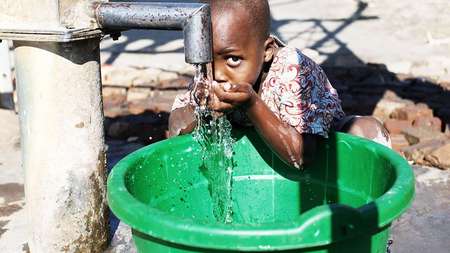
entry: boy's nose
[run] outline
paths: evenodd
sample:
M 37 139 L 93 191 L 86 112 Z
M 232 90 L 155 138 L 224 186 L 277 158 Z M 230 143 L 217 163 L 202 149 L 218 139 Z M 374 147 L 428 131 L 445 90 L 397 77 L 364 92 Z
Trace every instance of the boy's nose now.
M 220 83 L 222 82 L 226 82 L 228 81 L 226 75 L 222 69 L 218 66 L 216 65 L 218 64 L 214 64 L 214 79 L 215 81 Z

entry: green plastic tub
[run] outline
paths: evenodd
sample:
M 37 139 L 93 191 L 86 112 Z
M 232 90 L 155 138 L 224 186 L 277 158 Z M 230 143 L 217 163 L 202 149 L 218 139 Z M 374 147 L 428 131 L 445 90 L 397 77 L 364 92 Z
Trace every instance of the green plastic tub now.
M 320 143 L 315 163 L 301 171 L 288 167 L 274 155 L 255 133 L 248 131 L 235 134 L 233 189 L 233 224 L 217 223 L 212 213 L 211 197 L 208 188 L 208 181 L 202 173 L 202 162 L 199 147 L 190 135 L 175 138 L 154 144 L 130 154 L 115 166 L 108 179 L 108 201 L 113 213 L 132 228 L 134 241 L 139 253 L 174 252 L 237 252 L 242 251 L 261 252 L 274 251 L 297 252 L 336 252 L 343 253 L 386 252 L 386 248 L 391 222 L 402 214 L 411 204 L 414 194 L 414 176 L 407 162 L 390 149 L 367 140 L 341 133 L 332 133 L 329 139 Z

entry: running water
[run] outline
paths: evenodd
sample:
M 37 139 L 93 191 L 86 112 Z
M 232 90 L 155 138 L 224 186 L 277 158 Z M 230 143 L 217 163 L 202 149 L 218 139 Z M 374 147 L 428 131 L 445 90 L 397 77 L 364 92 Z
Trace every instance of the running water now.
M 233 147 L 234 141 L 231 136 L 231 130 L 232 126 L 225 116 L 219 116 L 208 108 L 212 85 L 212 63 L 207 64 L 201 64 L 196 66 L 196 74 L 194 78 L 194 98 L 197 105 L 195 111 L 197 122 L 197 127 L 193 134 L 195 140 L 200 144 L 202 151 L 202 159 L 203 163 L 202 170 L 209 182 L 209 190 L 213 203 L 213 214 L 218 222 L 227 223 L 232 223 L 232 199 Z

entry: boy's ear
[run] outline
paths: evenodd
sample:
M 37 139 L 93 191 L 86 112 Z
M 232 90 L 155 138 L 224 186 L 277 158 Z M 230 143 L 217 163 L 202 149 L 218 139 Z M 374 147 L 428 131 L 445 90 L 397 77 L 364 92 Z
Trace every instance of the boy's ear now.
M 269 38 L 265 41 L 264 46 L 265 47 L 264 62 L 269 62 L 273 59 L 274 53 L 275 55 L 276 44 L 275 39 L 274 41 L 273 37 L 269 36 Z

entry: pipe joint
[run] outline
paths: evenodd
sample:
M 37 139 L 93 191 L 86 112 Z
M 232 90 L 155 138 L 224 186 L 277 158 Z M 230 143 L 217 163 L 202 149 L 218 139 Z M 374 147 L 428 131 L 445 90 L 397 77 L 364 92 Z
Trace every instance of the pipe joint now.
M 183 30 L 184 34 L 185 52 L 185 59 L 187 63 L 196 64 L 212 62 L 212 49 L 211 14 L 209 4 L 187 3 L 133 3 L 113 2 L 111 3 L 101 3 L 95 7 L 96 20 L 101 28 L 108 31 L 135 29 Z

